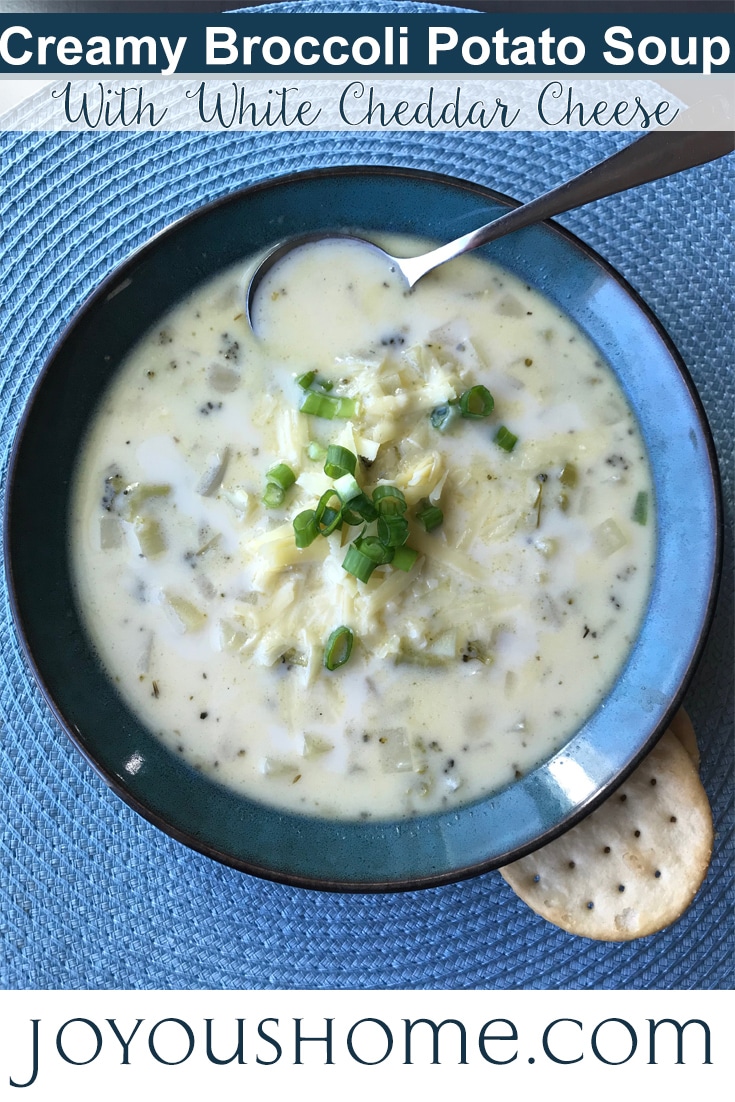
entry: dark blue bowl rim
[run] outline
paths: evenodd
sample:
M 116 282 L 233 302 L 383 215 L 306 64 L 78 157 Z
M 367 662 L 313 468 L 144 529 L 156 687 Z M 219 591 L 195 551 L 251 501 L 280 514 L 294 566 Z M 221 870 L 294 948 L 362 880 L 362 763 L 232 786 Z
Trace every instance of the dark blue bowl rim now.
M 271 178 L 233 191 L 198 207 L 160 230 L 118 264 L 85 300 L 58 337 L 33 386 L 20 419 L 10 453 L 3 520 L 5 570 L 12 615 L 24 657 L 52 713 L 81 754 L 119 798 L 154 826 L 188 847 L 227 866 L 270 881 L 303 888 L 335 892 L 366 893 L 410 891 L 459 882 L 510 863 L 547 844 L 588 815 L 619 787 L 658 741 L 680 705 L 701 656 L 716 607 L 722 563 L 723 525 L 722 495 L 717 456 L 706 413 L 689 372 L 674 343 L 652 310 L 623 276 L 586 243 L 551 219 L 543 224 L 598 266 L 622 291 L 657 334 L 683 381 L 704 441 L 713 497 L 711 517 L 712 567 L 698 638 L 690 651 L 677 688 L 655 726 L 618 773 L 532 841 L 474 863 L 436 874 L 367 880 L 317 878 L 274 869 L 223 850 L 166 819 L 122 783 L 120 777 L 101 764 L 82 742 L 75 728 L 54 697 L 32 651 L 24 625 L 24 616 L 16 589 L 10 539 L 17 470 L 24 434 L 33 414 L 34 406 L 59 352 L 74 331 L 106 296 L 125 279 L 127 271 L 140 259 L 156 249 L 160 240 L 216 210 L 222 210 L 250 196 L 299 182 L 344 177 L 401 177 L 474 193 L 477 197 L 512 208 L 521 205 L 518 201 L 482 185 L 445 174 L 399 166 L 347 165 L 309 170 Z M 544 762 L 510 789 L 545 771 L 549 762 Z M 415 827 L 423 818 L 406 821 Z

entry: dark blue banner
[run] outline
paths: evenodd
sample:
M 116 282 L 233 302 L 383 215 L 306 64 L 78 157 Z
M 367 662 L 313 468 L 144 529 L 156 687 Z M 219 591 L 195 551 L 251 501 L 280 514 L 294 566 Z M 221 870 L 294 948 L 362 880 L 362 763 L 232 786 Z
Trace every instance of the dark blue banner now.
M 97 75 L 127 73 L 181 75 L 196 73 L 230 75 L 290 73 L 315 74 L 512 74 L 587 73 L 629 74 L 734 72 L 732 43 L 735 14 L 710 13 L 661 16 L 623 13 L 587 14 L 458 14 L 440 12 L 429 15 L 307 14 L 188 15 L 24 14 L 0 15 L 0 74 L 18 76 L 34 74 Z

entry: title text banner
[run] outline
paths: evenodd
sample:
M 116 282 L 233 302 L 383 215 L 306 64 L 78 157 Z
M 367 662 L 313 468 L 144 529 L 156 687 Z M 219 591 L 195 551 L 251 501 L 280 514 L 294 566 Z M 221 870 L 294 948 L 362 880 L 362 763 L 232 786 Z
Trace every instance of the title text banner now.
M 407 73 L 450 74 L 542 74 L 582 72 L 624 75 L 670 73 L 686 74 L 735 72 L 732 44 L 735 14 L 672 14 L 665 20 L 644 14 L 447 14 L 385 16 L 372 14 L 290 14 L 287 20 L 272 14 L 206 16 L 202 15 L 20 14 L 0 16 L 0 75 L 52 74 L 101 75 L 125 73 L 156 74 L 271 74 L 285 71 L 308 74 Z

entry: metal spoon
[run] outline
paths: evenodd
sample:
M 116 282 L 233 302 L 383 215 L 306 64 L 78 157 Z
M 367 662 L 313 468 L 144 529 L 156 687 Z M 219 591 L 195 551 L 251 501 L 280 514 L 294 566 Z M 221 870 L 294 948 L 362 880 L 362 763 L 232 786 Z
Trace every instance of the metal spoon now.
M 728 109 L 723 97 L 714 97 L 687 110 L 672 128 L 660 128 L 635 141 L 586 171 L 537 198 L 520 206 L 473 231 L 418 257 L 401 258 L 392 256 L 373 243 L 356 236 L 328 231 L 318 231 L 285 240 L 268 252 L 255 269 L 247 286 L 245 304 L 248 323 L 253 330 L 253 308 L 259 286 L 272 268 L 294 250 L 306 244 L 335 239 L 354 241 L 382 254 L 392 270 L 402 274 L 409 290 L 428 272 L 449 260 L 515 231 L 602 198 L 708 162 L 735 150 L 735 136 L 732 130 L 697 130 L 697 124 L 710 123 Z

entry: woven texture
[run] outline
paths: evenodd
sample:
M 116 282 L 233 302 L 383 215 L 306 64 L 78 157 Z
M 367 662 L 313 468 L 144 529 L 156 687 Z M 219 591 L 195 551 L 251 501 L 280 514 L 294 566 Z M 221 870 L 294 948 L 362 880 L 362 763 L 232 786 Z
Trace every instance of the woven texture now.
M 728 550 L 716 622 L 687 700 L 703 748 L 702 776 L 714 809 L 717 832 L 714 865 L 690 912 L 666 932 L 626 945 L 596 943 L 566 935 L 532 914 L 495 873 L 452 887 L 385 897 L 325 895 L 261 882 L 190 852 L 135 815 L 93 773 L 52 718 L 23 663 L 12 625 L 4 581 L 0 593 L 0 985 L 7 988 L 723 988 L 732 986 L 732 559 Z M 352 163 L 401 165 L 450 172 L 525 199 L 607 155 L 628 139 L 617 135 L 509 134 L 215 134 L 0 135 L 0 472 L 4 489 L 10 445 L 30 387 L 63 326 L 95 285 L 127 254 L 176 217 L 235 188 L 283 173 L 325 165 Z M 728 522 L 727 547 L 732 547 L 733 345 L 729 311 L 733 268 L 730 233 L 734 173 L 731 158 L 584 209 L 559 219 L 617 266 L 656 311 L 684 356 L 702 395 L 721 456 Z M 304 4 L 300 10 L 328 10 L 338 5 Z

